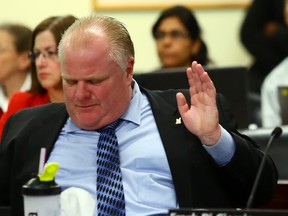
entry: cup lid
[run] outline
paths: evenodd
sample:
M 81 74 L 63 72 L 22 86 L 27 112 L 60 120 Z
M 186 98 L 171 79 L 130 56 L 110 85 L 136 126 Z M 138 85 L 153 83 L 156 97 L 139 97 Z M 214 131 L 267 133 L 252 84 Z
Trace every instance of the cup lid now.
M 22 194 L 25 195 L 43 196 L 44 195 L 57 195 L 61 193 L 61 186 L 57 184 L 56 183 L 53 179 L 53 181 L 45 181 L 47 182 L 40 181 L 39 177 L 38 177 L 30 179 L 26 184 L 23 185 L 22 190 Z

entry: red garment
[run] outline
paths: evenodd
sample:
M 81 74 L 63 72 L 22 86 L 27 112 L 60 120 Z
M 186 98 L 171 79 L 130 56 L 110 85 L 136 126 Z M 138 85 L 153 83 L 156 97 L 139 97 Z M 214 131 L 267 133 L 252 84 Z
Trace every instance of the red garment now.
M 46 93 L 42 95 L 37 93 L 23 92 L 18 92 L 14 94 L 9 101 L 8 108 L 6 112 L 4 112 L 1 118 L 0 123 L 0 139 L 2 136 L 2 134 L 4 126 L 9 117 L 18 111 L 24 108 L 33 107 L 39 105 L 45 104 L 50 102 L 50 100 L 48 94 Z

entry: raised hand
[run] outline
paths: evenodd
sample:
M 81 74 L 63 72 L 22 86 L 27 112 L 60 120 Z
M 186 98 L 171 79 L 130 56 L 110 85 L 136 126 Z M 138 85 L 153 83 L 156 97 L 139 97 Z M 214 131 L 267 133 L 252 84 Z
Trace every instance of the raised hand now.
M 207 145 L 213 145 L 217 143 L 220 137 L 221 133 L 221 129 L 219 125 L 219 120 L 218 111 L 216 103 L 216 90 L 214 85 L 207 73 L 204 70 L 202 66 L 195 61 L 193 61 L 191 67 L 186 69 L 187 76 L 190 88 L 189 89 L 190 95 L 191 105 L 190 108 L 183 94 L 178 92 L 176 96 L 177 98 L 178 108 L 181 115 L 183 121 L 186 127 L 189 131 L 197 136 L 201 141 L 203 143 Z

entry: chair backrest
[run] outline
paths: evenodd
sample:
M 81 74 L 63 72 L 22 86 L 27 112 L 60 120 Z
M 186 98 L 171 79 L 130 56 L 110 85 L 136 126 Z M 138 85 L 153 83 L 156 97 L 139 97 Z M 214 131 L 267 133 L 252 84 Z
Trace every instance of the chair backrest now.
M 247 68 L 243 66 L 233 66 L 229 67 L 205 67 L 205 71 L 207 71 L 217 89 L 217 92 L 222 93 L 231 105 L 231 109 L 235 116 L 236 116 L 239 128 L 247 128 L 249 124 L 248 109 L 247 72 Z M 185 89 L 189 88 L 187 80 L 186 71 L 186 67 L 180 68 L 160 69 L 160 70 L 143 73 L 134 73 L 134 79 L 143 87 L 153 90 L 176 89 Z

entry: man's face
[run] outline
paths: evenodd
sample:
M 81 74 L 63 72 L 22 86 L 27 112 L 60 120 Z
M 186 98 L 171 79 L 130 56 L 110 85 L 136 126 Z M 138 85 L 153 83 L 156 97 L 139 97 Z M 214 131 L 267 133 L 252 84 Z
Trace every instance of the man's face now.
M 81 129 L 92 130 L 98 129 L 118 119 L 128 108 L 132 95 L 132 89 L 131 87 L 134 61 L 131 57 L 124 72 L 116 63 L 111 61 L 108 57 L 109 47 L 103 40 L 96 44 L 81 45 L 74 49 L 70 48 L 65 49 L 64 54 L 64 60 L 62 64 L 63 85 L 66 105 L 69 114 L 72 119 Z

